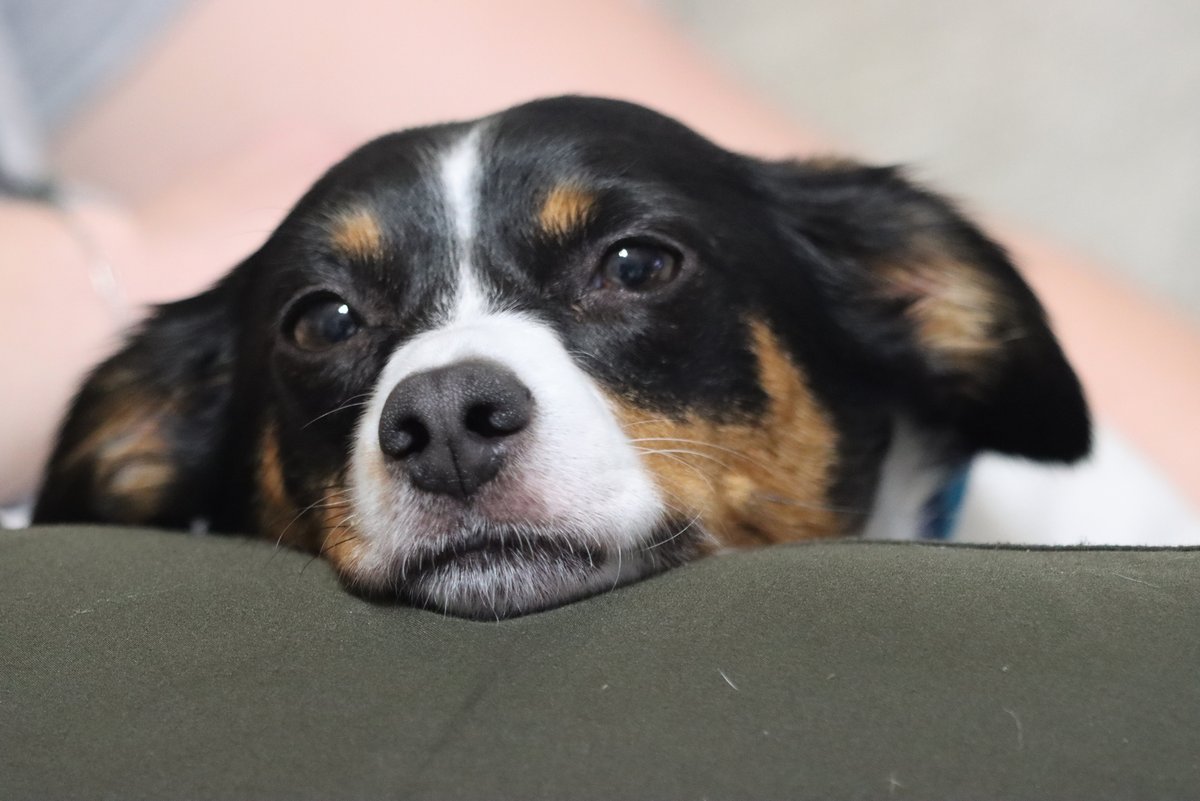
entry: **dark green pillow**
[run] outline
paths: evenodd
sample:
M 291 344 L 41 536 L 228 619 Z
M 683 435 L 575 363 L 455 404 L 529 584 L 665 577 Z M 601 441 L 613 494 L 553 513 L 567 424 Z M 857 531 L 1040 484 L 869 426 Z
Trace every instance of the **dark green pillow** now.
M 407 608 L 370 604 L 343 592 L 324 563 L 257 541 L 122 529 L 50 528 L 0 534 L 0 798 L 777 798 L 1140 799 L 1196 797 L 1200 792 L 1200 558 L 1198 550 L 1037 550 L 847 542 L 778 547 L 702 561 L 661 577 L 546 613 L 498 623 L 469 622 Z

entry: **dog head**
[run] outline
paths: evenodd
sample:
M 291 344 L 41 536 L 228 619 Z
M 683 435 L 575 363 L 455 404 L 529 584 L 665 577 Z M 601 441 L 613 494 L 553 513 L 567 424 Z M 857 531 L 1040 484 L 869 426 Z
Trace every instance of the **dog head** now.
M 911 184 L 897 170 L 836 161 L 769 163 L 724 151 L 674 121 L 637 106 L 598 99 L 564 98 L 530 103 L 478 121 L 412 130 L 372 141 L 322 176 L 260 249 L 207 293 L 162 307 L 83 386 L 63 427 L 35 515 L 41 521 L 90 519 L 177 526 L 205 517 L 219 530 L 248 530 L 325 555 L 351 587 L 469 616 L 508 615 L 552 606 L 670 567 L 722 547 L 856 533 L 868 528 L 911 526 L 925 496 L 881 504 L 898 442 L 918 453 L 917 470 L 938 482 L 977 451 L 990 450 L 1053 461 L 1075 460 L 1089 449 L 1089 423 L 1080 387 L 1047 326 L 1042 309 L 1001 250 L 943 199 Z

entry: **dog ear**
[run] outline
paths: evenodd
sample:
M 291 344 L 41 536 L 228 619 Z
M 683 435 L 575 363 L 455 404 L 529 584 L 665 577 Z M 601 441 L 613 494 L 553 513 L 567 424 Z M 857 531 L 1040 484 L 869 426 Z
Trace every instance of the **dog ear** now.
M 801 256 L 816 264 L 818 287 L 835 327 L 846 335 L 852 359 L 874 385 L 917 422 L 939 430 L 951 430 L 966 451 L 987 449 L 1044 461 L 1074 461 L 1090 450 L 1090 421 L 1081 386 L 1049 327 L 1043 309 L 1002 248 L 958 212 L 948 200 L 912 184 L 895 168 L 866 167 L 847 162 L 790 162 L 764 166 L 784 230 Z
M 149 319 L 133 332 L 121 350 L 94 369 L 78 392 L 61 428 L 34 511 L 35 523 L 91 521 L 184 527 L 197 517 L 209 517 L 209 502 L 219 483 L 219 467 L 231 397 L 236 325 L 230 307 L 233 275 L 214 288 L 195 297 L 157 307 Z

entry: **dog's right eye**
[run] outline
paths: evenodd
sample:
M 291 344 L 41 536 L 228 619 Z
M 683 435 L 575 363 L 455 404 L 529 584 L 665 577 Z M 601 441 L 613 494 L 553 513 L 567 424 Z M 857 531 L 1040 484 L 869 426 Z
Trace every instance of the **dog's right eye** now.
M 300 301 L 292 312 L 288 315 L 285 330 L 290 340 L 301 349 L 309 351 L 321 351 L 337 345 L 355 336 L 362 327 L 362 320 L 343 299 L 328 293 L 320 293 Z

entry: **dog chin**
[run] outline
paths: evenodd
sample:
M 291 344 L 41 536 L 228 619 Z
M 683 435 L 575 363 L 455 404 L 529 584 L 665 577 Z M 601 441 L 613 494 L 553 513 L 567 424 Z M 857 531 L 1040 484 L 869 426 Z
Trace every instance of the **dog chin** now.
M 412 605 L 470 619 L 495 620 L 523 615 L 555 607 L 621 586 L 691 559 L 695 554 L 690 539 L 661 549 L 642 546 L 620 549 L 582 542 L 580 537 L 553 536 L 511 525 L 491 526 L 465 531 L 446 545 L 400 555 L 383 570 L 373 572 L 373 580 L 350 576 L 350 582 L 361 594 L 381 599 L 397 600 Z
M 610 558 L 590 564 L 574 555 L 531 554 L 509 545 L 499 549 L 469 553 L 458 556 L 436 568 L 422 571 L 408 579 L 401 588 L 404 599 L 415 606 L 440 610 L 453 615 L 480 620 L 514 617 L 558 606 L 610 589 L 639 578 L 645 571 L 630 560 L 629 568 Z

